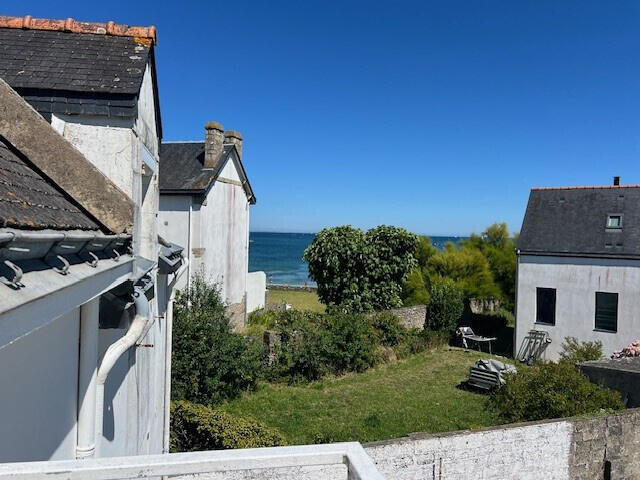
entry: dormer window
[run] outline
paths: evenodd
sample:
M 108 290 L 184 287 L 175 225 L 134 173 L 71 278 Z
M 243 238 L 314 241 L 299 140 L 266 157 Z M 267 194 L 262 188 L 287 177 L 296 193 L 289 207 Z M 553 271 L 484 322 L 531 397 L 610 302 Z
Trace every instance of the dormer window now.
M 608 214 L 606 228 L 617 229 L 621 229 L 622 227 L 622 215 L 620 214 L 610 214 L 609 216 Z

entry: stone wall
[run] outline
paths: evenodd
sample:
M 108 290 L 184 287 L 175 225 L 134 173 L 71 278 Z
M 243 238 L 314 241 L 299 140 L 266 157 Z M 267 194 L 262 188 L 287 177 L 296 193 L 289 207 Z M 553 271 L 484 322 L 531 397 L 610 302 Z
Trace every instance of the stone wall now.
M 631 479 L 640 478 L 640 409 L 630 409 L 620 413 L 589 418 L 574 418 L 510 425 L 469 432 L 457 432 L 441 435 L 415 434 L 405 438 L 369 444 L 364 447 L 387 480 L 400 480 L 418 478 L 426 480 L 480 479 L 503 480 L 519 479 L 534 480 L 588 480 Z
M 592 383 L 604 385 L 606 387 L 620 392 L 625 403 L 628 408 L 640 407 L 640 357 L 629 357 L 631 358 L 607 359 L 583 362 L 578 365 L 583 374 L 587 376 Z
M 415 306 L 405 307 L 387 310 L 383 312 L 376 312 L 368 315 L 370 317 L 379 313 L 391 313 L 399 318 L 401 323 L 407 328 L 423 328 L 425 322 L 427 309 L 426 305 L 419 305 Z
M 270 290 L 293 291 L 317 292 L 317 286 L 311 286 L 305 285 L 307 286 L 296 285 L 274 284 L 268 284 L 267 287 Z
M 572 428 L 569 422 L 561 421 L 486 429 L 473 432 L 459 432 L 442 435 L 415 434 L 406 438 L 370 444 L 364 447 L 387 480 L 421 479 L 426 480 L 482 479 L 502 480 L 525 479 L 563 480 L 568 478 Z
M 466 431 L 435 435 L 415 434 L 402 438 L 368 444 L 364 447 L 386 480 L 565 480 L 622 480 L 640 478 L 640 409 L 630 409 L 616 414 L 585 418 L 573 418 L 499 426 L 475 431 Z M 233 474 L 210 474 L 199 477 L 214 480 L 263 478 L 285 480 L 345 480 L 347 476 L 345 466 L 332 466 L 253 471 Z

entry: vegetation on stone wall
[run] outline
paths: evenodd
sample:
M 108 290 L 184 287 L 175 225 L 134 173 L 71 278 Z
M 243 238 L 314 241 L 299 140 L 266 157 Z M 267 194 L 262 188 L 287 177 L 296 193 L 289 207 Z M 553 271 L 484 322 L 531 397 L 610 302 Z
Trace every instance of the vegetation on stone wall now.
M 170 438 L 170 446 L 171 452 L 181 452 L 211 450 L 268 447 L 286 445 L 285 439 L 279 431 L 250 418 L 234 416 L 228 413 L 201 405 L 185 401 L 177 401 L 171 403 Z
M 366 312 L 402 306 L 402 287 L 407 279 L 409 272 L 417 265 L 415 256 L 418 243 L 417 236 L 401 228 L 386 226 L 379 226 L 366 232 L 351 226 L 341 226 L 322 230 L 316 236 L 304 254 L 304 260 L 308 263 L 310 276 L 318 284 L 318 295 L 321 301 L 329 307 L 336 307 L 343 311 L 356 312 Z
M 246 391 L 255 389 L 258 380 L 262 378 L 264 369 L 264 351 L 261 343 L 232 332 L 224 303 L 216 286 L 206 282 L 202 275 L 197 275 L 192 278 L 190 287 L 182 292 L 178 292 L 174 306 L 174 316 L 172 358 L 172 395 L 175 400 L 187 400 L 208 405 L 215 405 L 223 401 L 237 396 Z

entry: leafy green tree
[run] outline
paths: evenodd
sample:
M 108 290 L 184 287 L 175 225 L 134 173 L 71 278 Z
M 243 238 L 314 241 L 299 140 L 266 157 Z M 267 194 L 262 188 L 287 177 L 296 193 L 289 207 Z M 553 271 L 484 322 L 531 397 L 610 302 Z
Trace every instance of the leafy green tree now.
M 417 236 L 401 228 L 386 226 L 380 226 L 366 232 L 351 226 L 341 226 L 322 230 L 316 235 L 312 243 L 306 250 L 303 258 L 308 263 L 310 275 L 318 285 L 318 296 L 325 305 L 355 312 L 364 312 L 401 306 L 402 287 L 410 271 L 416 264 L 415 255 L 418 242 Z
M 427 308 L 427 313 L 425 323 L 425 329 L 436 331 L 448 335 L 452 335 L 455 331 L 459 319 L 462 315 L 464 307 L 462 295 L 455 283 L 450 278 L 440 278 L 433 280 L 430 291 L 430 301 Z
M 206 282 L 201 273 L 192 278 L 191 286 L 184 291 L 178 292 L 174 306 L 174 316 L 172 362 L 172 395 L 174 400 L 186 400 L 211 406 L 239 395 L 245 391 L 254 389 L 263 372 L 263 349 L 261 345 L 232 332 L 229 319 L 225 312 L 225 305 L 216 286 Z
M 465 246 L 458 248 L 450 242 L 444 250 L 431 257 L 428 262 L 426 268 L 430 276 L 435 274 L 441 277 L 448 278 L 455 282 L 465 298 L 479 298 L 483 299 L 500 297 L 500 289 L 495 283 L 488 261 L 481 251 L 476 249 Z
M 421 305 L 425 305 L 429 303 L 429 293 L 424 279 L 420 269 L 416 268 L 409 273 L 407 280 L 403 286 L 402 297 L 406 306 Z

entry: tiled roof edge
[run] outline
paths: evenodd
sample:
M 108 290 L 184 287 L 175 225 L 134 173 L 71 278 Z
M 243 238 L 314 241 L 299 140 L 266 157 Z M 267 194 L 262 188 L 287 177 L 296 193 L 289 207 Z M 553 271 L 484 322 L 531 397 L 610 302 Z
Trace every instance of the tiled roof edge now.
M 0 28 L 10 28 L 32 30 L 42 30 L 59 31 L 77 33 L 132 37 L 138 40 L 142 43 L 152 44 L 157 44 L 157 35 L 155 26 L 144 27 L 140 26 L 130 26 L 122 24 L 118 24 L 112 21 L 104 23 L 96 22 L 81 22 L 69 17 L 65 20 L 34 18 L 29 15 L 22 17 L 0 16 Z
M 640 184 L 631 184 L 627 185 L 615 185 L 593 186 L 575 186 L 553 187 L 534 187 L 530 189 L 533 191 L 561 190 L 571 190 L 594 189 L 617 189 L 640 188 Z

